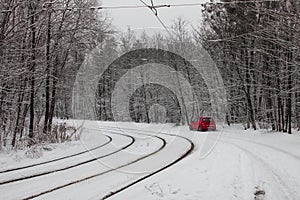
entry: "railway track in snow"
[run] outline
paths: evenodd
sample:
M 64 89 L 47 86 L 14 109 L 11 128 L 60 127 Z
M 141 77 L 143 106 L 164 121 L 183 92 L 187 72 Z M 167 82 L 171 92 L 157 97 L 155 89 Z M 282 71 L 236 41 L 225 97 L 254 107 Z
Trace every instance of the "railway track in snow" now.
M 134 180 L 129 182 L 125 185 L 106 191 L 105 194 L 96 198 L 106 199 L 154 175 L 162 171 L 175 164 L 184 158 L 191 153 L 194 148 L 193 142 L 186 138 L 177 135 L 165 133 L 159 133 L 155 132 L 157 135 L 153 135 L 154 132 L 148 131 L 143 131 L 135 129 L 125 129 L 131 132 L 131 134 L 126 134 L 122 133 L 118 130 L 113 131 L 114 128 L 108 127 L 104 129 L 91 129 L 89 130 L 99 131 L 101 130 L 111 134 L 120 135 L 131 138 L 130 144 L 127 144 L 121 148 L 104 156 L 92 159 L 87 160 L 76 164 L 54 170 L 49 171 L 41 173 L 36 173 L 29 176 L 24 176 L 0 182 L 0 192 L 2 187 L 13 187 L 15 183 L 19 186 L 22 186 L 22 184 L 31 184 L 36 178 L 40 178 L 47 179 L 49 175 L 54 174 L 61 172 L 68 172 L 74 168 L 80 168 L 85 166 L 85 164 L 97 162 L 103 158 L 109 158 L 113 155 L 125 150 L 135 144 L 136 137 L 142 135 L 154 138 L 160 141 L 159 147 L 152 151 L 148 153 L 131 160 L 112 168 L 85 176 L 80 178 L 74 178 L 73 180 L 60 183 L 54 185 L 41 190 L 40 191 L 22 195 L 20 199 L 44 198 L 45 196 L 54 192 L 63 191 L 70 186 L 76 186 L 76 184 L 80 184 L 85 183 L 89 180 L 95 179 L 107 174 L 112 173 L 115 171 L 121 170 L 129 166 L 142 162 L 148 158 L 159 154 L 162 150 L 166 148 L 167 142 L 162 136 L 174 137 L 179 138 L 183 140 L 189 144 L 186 150 L 182 152 L 182 154 L 175 159 L 170 161 L 166 164 L 150 172 L 145 175 L 141 176 Z M 34 168 L 36 166 L 45 166 L 50 163 L 54 163 L 60 160 L 68 159 L 89 152 L 89 150 L 72 155 L 66 156 L 61 158 L 36 164 L 31 166 L 27 166 L 20 169 L 12 169 L 6 172 L 2 172 L 2 174 L 6 174 L 6 173 Z M 109 145 L 113 142 L 113 138 L 111 136 L 107 136 L 111 138 L 111 141 L 109 138 Z M 104 144 L 98 146 L 98 148 L 105 146 Z M 132 135 L 137 136 L 133 137 Z
M 128 184 L 113 191 L 111 191 L 107 194 L 104 196 L 100 198 L 102 199 L 107 199 L 129 188 L 132 186 L 137 184 L 152 176 L 161 172 L 165 170 L 173 165 L 177 163 L 189 155 L 194 149 L 194 143 L 189 139 L 185 137 L 178 135 L 173 134 L 165 133 L 155 131 L 142 131 L 143 132 L 154 133 L 160 135 L 166 135 L 180 138 L 187 141 L 190 145 L 185 152 L 183 152 L 181 156 L 164 166 L 146 175 L 141 177 L 134 181 Z M 126 130 L 138 132 L 142 132 L 141 131 L 141 130 L 125 128 L 122 128 L 122 130 Z M 141 133 L 137 133 L 139 134 L 144 135 L 146 134 Z M 121 128 L 116 128 L 119 129 Z
M 32 178 L 40 177 L 47 178 L 47 175 L 63 171 L 69 170 L 76 167 L 81 167 L 88 163 L 97 162 L 103 158 L 111 156 L 117 153 L 126 149 L 131 146 L 135 143 L 135 138 L 132 136 L 124 134 L 117 132 L 109 131 L 110 134 L 119 135 L 130 138 L 131 141 L 120 148 L 114 151 L 104 155 L 87 160 L 83 162 L 80 162 L 74 165 L 70 165 L 66 167 L 60 168 L 54 170 L 46 171 L 41 173 L 37 173 L 27 176 L 20 173 L 21 177 L 8 180 L 1 181 L 0 186 L 0 192 L 1 190 L 1 186 L 11 185 L 11 184 L 23 182 L 24 184 L 29 183 Z M 156 136 L 152 136 L 161 141 L 160 147 L 154 151 L 130 162 L 108 170 L 79 179 L 63 184 L 57 186 L 33 195 L 28 195 L 27 197 L 23 197 L 20 199 L 30 199 L 41 196 L 50 192 L 65 188 L 65 187 L 91 179 L 105 174 L 129 165 L 133 163 L 137 162 L 152 155 L 156 153 L 165 147 L 166 143 L 164 139 Z M 92 153 L 87 150 L 86 152 L 81 152 L 78 154 L 71 155 L 57 159 L 24 167 L 6 170 L 6 172 L 2 172 L 2 175 L 12 172 L 19 172 L 25 169 L 29 169 L 38 166 L 40 166 L 51 163 L 52 164 L 56 162 L 61 160 L 65 160 L 69 158 L 73 158 L 84 153 Z M 100 145 L 99 148 L 104 146 L 105 145 Z
M 150 137 L 154 137 L 160 140 L 161 141 L 161 145 L 158 148 L 151 152 L 145 155 L 138 157 L 138 158 L 114 168 L 91 175 L 68 183 L 50 189 L 27 197 L 25 198 L 21 198 L 24 200 L 33 199 L 58 190 L 61 190 L 69 186 L 87 181 L 93 179 L 120 169 L 127 166 L 131 165 L 149 157 L 161 151 L 165 147 L 167 143 L 166 142 L 163 138 L 156 136 L 152 136 Z M 122 134 L 117 132 L 114 132 L 116 134 L 126 135 L 126 134 Z M 135 142 L 135 138 L 130 135 L 128 135 L 126 136 L 131 137 L 134 139 Z M 112 133 L 114 133 L 111 131 L 108 132 Z M 131 146 L 134 144 L 132 143 L 130 146 Z M 125 148 L 121 149 L 124 150 L 125 150 Z
M 70 158 L 84 154 L 98 149 L 101 148 L 106 145 L 112 142 L 112 138 L 110 136 L 106 135 L 105 136 L 108 140 L 102 144 L 92 148 L 73 154 L 57 158 L 42 162 L 28 165 L 20 167 L 7 169 L 3 170 L 0 171 L 0 175 L 4 173 L 15 171 L 16 171 L 24 169 L 30 168 L 47 164 Z
M 122 136 L 130 138 L 130 142 L 119 148 L 111 152 L 102 155 L 96 156 L 95 154 L 94 158 L 88 159 L 83 161 L 79 161 L 69 165 L 63 167 L 59 167 L 55 169 L 49 170 L 47 170 L 47 165 L 45 164 L 51 164 L 52 166 L 55 162 L 55 164 L 59 161 L 67 162 L 68 159 L 77 159 L 78 156 L 84 154 L 91 153 L 95 151 L 100 149 L 106 145 L 112 142 L 112 136 L 108 136 L 106 137 L 110 138 L 109 142 L 105 142 L 104 144 L 88 150 L 75 154 L 56 159 L 36 164 L 11 170 L 7 170 L 6 174 L 13 172 L 17 172 L 18 174 L 14 173 L 11 177 L 13 176 L 15 177 L 10 179 L 4 180 L 3 181 L 0 175 L 0 186 L 6 184 L 30 179 L 41 176 L 47 175 L 58 172 L 66 170 L 86 164 L 91 162 L 95 162 L 96 161 L 114 154 L 127 148 L 133 144 L 135 140 L 135 138 L 124 134 L 119 134 Z M 40 166 L 44 167 L 39 169 L 43 171 L 41 171 L 37 173 L 38 170 L 34 170 L 34 174 L 26 175 L 26 171 L 22 172 L 25 169 L 34 168 L 38 166 Z M 16 178 L 15 176 L 20 176 Z

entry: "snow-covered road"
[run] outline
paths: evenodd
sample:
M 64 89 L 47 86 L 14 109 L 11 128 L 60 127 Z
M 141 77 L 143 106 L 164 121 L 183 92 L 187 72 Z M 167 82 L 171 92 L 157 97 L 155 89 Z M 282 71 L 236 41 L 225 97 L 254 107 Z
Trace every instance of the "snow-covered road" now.
M 24 159 L 20 153 L 9 157 L 2 152 L 0 162 L 0 189 L 1 199 L 100 199 L 104 198 L 115 199 L 189 199 L 193 200 L 204 199 L 240 199 L 254 199 L 254 193 L 257 187 L 265 192 L 265 200 L 300 199 L 300 134 L 290 135 L 275 133 L 264 133 L 257 131 L 245 131 L 240 127 L 227 127 L 215 132 L 203 132 L 189 131 L 187 127 L 167 125 L 152 125 L 128 123 L 93 122 L 88 120 L 85 124 L 85 130 L 80 142 L 71 143 L 63 148 L 59 145 L 50 152 L 46 152 L 42 158 L 36 159 Z M 11 158 L 19 157 L 18 162 Z
M 188 137 L 194 141 L 196 147 L 194 152 L 182 162 L 163 172 L 158 176 L 152 177 L 141 184 L 134 186 L 127 190 L 113 197 L 112 199 L 136 199 L 138 195 L 144 199 L 213 199 L 217 200 L 222 199 L 254 200 L 254 191 L 262 190 L 266 193 L 263 199 L 268 200 L 283 200 L 287 199 L 296 200 L 300 199 L 300 138 L 299 134 L 292 135 L 277 133 L 270 133 L 250 130 L 245 131 L 240 127 L 226 127 L 221 132 L 209 132 L 203 133 L 195 132 L 191 132 L 183 128 L 178 128 L 180 133 Z

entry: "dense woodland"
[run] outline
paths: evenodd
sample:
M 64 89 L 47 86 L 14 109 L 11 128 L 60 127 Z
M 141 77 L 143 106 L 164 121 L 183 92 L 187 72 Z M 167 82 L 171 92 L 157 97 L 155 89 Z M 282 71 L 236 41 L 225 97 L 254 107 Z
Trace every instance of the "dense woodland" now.
M 109 61 L 112 57 L 116 57 L 135 49 L 152 47 L 171 51 L 187 57 L 194 52 L 197 46 L 202 46 L 208 51 L 219 68 L 225 85 L 228 98 L 228 109 L 226 119 L 228 123 L 243 123 L 246 128 L 263 128 L 292 133 L 292 129 L 300 126 L 300 22 L 300 2 L 296 0 L 283 0 L 273 2 L 232 3 L 228 4 L 208 3 L 199 8 L 199 12 L 204 13 L 202 23 L 191 28 L 190 23 L 182 18 L 175 19 L 167 34 L 163 33 L 147 34 L 147 31 L 138 34 L 129 28 L 125 33 L 116 32 L 103 13 L 92 8 L 98 5 L 96 0 L 73 0 L 51 1 L 35 0 L 31 1 L 9 0 L 0 0 L 0 149 L 5 146 L 15 146 L 20 141 L 27 140 L 29 144 L 42 140 L 41 137 L 50 133 L 54 117 L 63 118 L 72 118 L 71 103 L 72 88 L 77 71 L 87 55 L 91 50 L 96 48 L 106 53 L 100 58 Z M 221 2 L 231 2 L 231 0 L 224 0 Z
M 246 128 L 250 127 L 257 129 L 257 124 L 262 128 L 270 128 L 273 130 L 292 133 L 292 127 L 300 127 L 300 50 L 300 2 L 297 0 L 283 0 L 285 1 L 254 2 L 245 4 L 241 3 L 231 4 L 209 4 L 203 7 L 204 24 L 197 32 L 199 40 L 203 41 L 203 45 L 211 54 L 219 65 L 226 83 L 229 102 L 228 118 L 233 121 L 240 120 L 246 122 Z M 227 0 L 223 2 L 231 2 Z
M 1 0 L 0 5 L 0 124 L 0 147 L 8 145 L 16 146 L 16 139 L 20 140 L 23 138 L 32 142 L 37 141 L 40 136 L 50 131 L 53 117 L 58 115 L 58 110 L 70 116 L 70 110 L 67 110 L 66 106 L 71 100 L 71 92 L 72 82 L 75 78 L 76 72 L 83 61 L 86 53 L 100 43 L 103 39 L 103 35 L 109 31 L 108 23 L 104 17 L 99 14 L 96 10 L 89 8 L 97 6 L 97 0 L 65 0 L 59 1 L 45 0 L 32 0 L 28 1 L 16 0 Z M 11 144 L 7 144 L 8 140 Z

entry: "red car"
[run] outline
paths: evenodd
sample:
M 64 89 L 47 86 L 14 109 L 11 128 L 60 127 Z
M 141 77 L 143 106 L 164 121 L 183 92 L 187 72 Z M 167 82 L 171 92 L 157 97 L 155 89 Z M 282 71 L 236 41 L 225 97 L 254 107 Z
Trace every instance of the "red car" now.
M 206 116 L 201 116 L 198 121 L 192 121 L 189 126 L 190 130 L 203 131 L 211 130 L 215 131 L 216 130 L 216 126 L 215 122 L 212 117 Z

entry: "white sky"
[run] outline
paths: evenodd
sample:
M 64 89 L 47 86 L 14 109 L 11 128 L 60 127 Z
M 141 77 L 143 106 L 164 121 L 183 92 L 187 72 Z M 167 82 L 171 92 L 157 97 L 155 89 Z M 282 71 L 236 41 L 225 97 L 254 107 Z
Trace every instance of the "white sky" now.
M 119 29 L 125 31 L 129 25 L 133 30 L 140 29 L 150 30 L 153 29 L 161 29 L 163 28 L 154 15 L 148 8 L 139 8 L 135 9 L 113 9 L 105 10 L 108 14 L 113 20 L 113 25 Z M 189 21 L 192 25 L 196 26 L 200 22 L 201 12 L 201 6 L 190 6 L 186 7 L 180 7 L 162 8 L 158 9 L 158 14 L 161 19 L 168 28 L 171 25 L 174 19 L 180 16 Z M 102 2 L 102 6 L 137 6 L 144 5 L 138 0 L 99 0 Z M 203 3 L 209 0 L 153 0 L 155 5 L 171 4 L 194 3 Z M 152 2 L 149 0 L 144 0 L 148 5 Z

